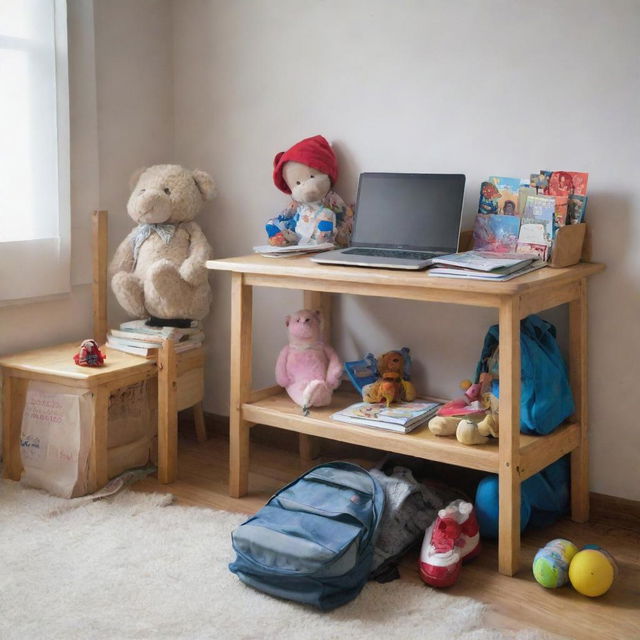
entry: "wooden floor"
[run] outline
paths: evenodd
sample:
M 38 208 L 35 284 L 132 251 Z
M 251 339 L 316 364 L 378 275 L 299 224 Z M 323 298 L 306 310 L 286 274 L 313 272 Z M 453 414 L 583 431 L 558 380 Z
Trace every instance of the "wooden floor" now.
M 592 518 L 588 524 L 577 524 L 565 519 L 544 530 L 527 533 L 523 538 L 522 570 L 513 578 L 497 574 L 497 546 L 486 542 L 479 558 L 464 566 L 458 583 L 446 591 L 452 595 L 467 596 L 491 605 L 490 623 L 507 631 L 531 626 L 579 640 L 640 640 L 640 517 L 625 511 L 602 513 L 600 508 L 592 508 Z M 303 470 L 294 451 L 252 442 L 250 484 L 250 495 L 241 499 L 230 499 L 227 494 L 228 440 L 214 433 L 206 443 L 198 444 L 188 425 L 182 425 L 180 438 L 178 480 L 170 485 L 162 485 L 152 476 L 134 485 L 134 489 L 140 491 L 169 492 L 175 495 L 178 504 L 213 508 L 250 514 L 258 510 L 278 488 L 298 476 Z M 620 572 L 617 580 L 607 595 L 594 599 L 583 597 L 568 586 L 557 590 L 545 590 L 534 581 L 531 572 L 532 559 L 537 549 L 555 537 L 569 538 L 579 546 L 591 543 L 601 545 L 616 558 Z M 401 580 L 420 582 L 416 569 L 417 557 L 416 553 L 407 555 L 401 567 Z M 360 458 L 350 457 L 352 461 L 368 463 Z M 393 581 L 387 587 L 393 589 Z

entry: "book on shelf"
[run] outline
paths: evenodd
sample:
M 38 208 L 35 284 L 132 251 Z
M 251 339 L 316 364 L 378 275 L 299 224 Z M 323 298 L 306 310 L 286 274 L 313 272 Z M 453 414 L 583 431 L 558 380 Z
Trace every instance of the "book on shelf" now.
M 176 353 L 181 353 L 201 346 L 204 339 L 204 333 L 200 328 L 197 321 L 192 321 L 190 327 L 159 327 L 149 326 L 145 320 L 135 320 L 121 323 L 118 329 L 111 329 L 107 338 L 107 345 L 111 348 L 136 355 L 140 355 L 148 358 L 155 357 L 164 340 L 169 339 L 174 341 L 174 348 Z
M 442 403 L 427 401 L 416 401 L 395 403 L 387 407 L 385 403 L 372 403 L 360 402 L 349 406 L 331 415 L 331 420 L 372 427 L 402 433 L 407 433 L 426 422 L 435 415 Z
M 499 269 L 493 271 L 485 272 L 474 270 L 451 267 L 434 267 L 428 271 L 428 276 L 439 277 L 460 278 L 490 281 L 504 281 L 512 279 L 547 266 L 547 262 L 539 258 L 528 262 L 523 266 L 514 271 L 508 271 L 504 272 Z
M 554 196 L 539 195 L 528 197 L 522 218 L 516 251 L 529 251 L 536 246 L 540 247 L 539 255 L 542 260 L 547 258 L 554 234 L 554 222 L 556 218 L 556 200 Z

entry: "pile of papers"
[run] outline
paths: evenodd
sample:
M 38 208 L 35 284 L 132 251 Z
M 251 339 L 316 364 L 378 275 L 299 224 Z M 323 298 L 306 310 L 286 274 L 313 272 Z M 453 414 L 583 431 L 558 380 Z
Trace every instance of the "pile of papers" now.
M 169 327 L 156 327 L 147 325 L 145 320 L 134 320 L 122 323 L 118 329 L 112 329 L 107 337 L 107 346 L 114 349 L 132 354 L 150 358 L 157 357 L 157 350 L 161 347 L 163 340 L 170 339 L 175 342 L 175 352 L 180 353 L 201 346 L 204 339 L 204 334 L 197 321 L 193 321 L 190 327 L 181 328 Z
M 468 251 L 439 257 L 433 260 L 434 267 L 429 270 L 429 276 L 443 277 L 466 278 L 496 281 L 504 281 L 546 266 L 546 262 L 539 259 L 535 255 L 498 253 L 479 251 Z
M 388 430 L 402 433 L 406 433 L 425 423 L 434 416 L 440 407 L 442 403 L 423 401 L 393 403 L 388 408 L 385 403 L 370 403 L 362 402 L 354 404 L 331 415 L 333 420 Z

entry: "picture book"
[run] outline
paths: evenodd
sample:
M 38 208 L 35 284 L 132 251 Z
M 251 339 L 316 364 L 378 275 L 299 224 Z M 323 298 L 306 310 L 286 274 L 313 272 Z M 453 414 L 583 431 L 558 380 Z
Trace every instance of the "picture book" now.
M 551 196 L 538 195 L 528 197 L 522 218 L 518 239 L 518 243 L 520 246 L 520 251 L 531 249 L 523 245 L 543 245 L 549 248 L 553 240 L 553 234 L 556 204 L 555 198 Z M 545 254 L 545 260 L 548 254 L 548 250 Z
M 520 225 L 520 219 L 518 216 L 506 215 L 491 215 L 477 214 L 474 226 L 473 235 L 473 249 L 476 250 L 502 253 L 515 251 Z
M 568 196 L 572 194 L 582 195 L 586 195 L 588 178 L 588 173 L 560 171 L 554 171 L 551 175 L 546 193 L 550 195 L 559 195 Z
M 361 360 L 345 362 L 344 367 L 345 371 L 358 393 L 362 394 L 362 390 L 366 385 L 374 383 L 377 379 L 377 365 L 375 357 L 370 353 Z
M 499 191 L 497 203 L 499 215 L 517 215 L 518 203 L 518 195 L 521 182 L 520 178 L 514 178 L 491 176 L 488 181 L 494 185 Z
M 519 240 L 517 245 L 516 252 L 525 255 L 535 255 L 538 259 L 546 261 L 549 253 L 549 245 L 523 241 Z
M 584 195 L 574 194 L 568 197 L 568 224 L 577 224 L 584 222 L 586 206 L 588 197 Z
M 494 214 L 498 214 L 498 202 L 500 195 L 498 188 L 492 183 L 487 181 L 481 182 L 481 191 L 478 209 L 478 213 L 483 215 Z
M 330 250 L 336 248 L 333 243 L 323 243 L 319 244 L 304 244 L 281 246 L 262 245 L 253 247 L 253 252 L 271 257 L 297 255 L 308 253 L 313 253 Z
M 441 404 L 437 402 L 419 401 L 395 403 L 387 407 L 385 403 L 370 403 L 360 402 L 349 406 L 331 415 L 333 420 L 366 426 L 370 426 L 402 433 L 406 433 L 427 421 L 435 415 Z
M 519 216 L 522 216 L 526 203 L 527 198 L 531 195 L 537 195 L 537 191 L 535 187 L 529 186 L 520 186 L 518 194 L 518 207 L 517 211 Z
M 432 260 L 435 265 L 442 265 L 479 271 L 488 272 L 499 270 L 503 273 L 507 270 L 514 270 L 522 267 L 529 263 L 533 258 L 528 258 L 518 254 L 496 253 L 473 250 L 459 253 L 441 256 Z
M 554 221 L 556 227 L 564 226 L 567 222 L 568 210 L 568 200 L 569 196 L 565 195 L 557 195 L 553 196 L 555 200 Z

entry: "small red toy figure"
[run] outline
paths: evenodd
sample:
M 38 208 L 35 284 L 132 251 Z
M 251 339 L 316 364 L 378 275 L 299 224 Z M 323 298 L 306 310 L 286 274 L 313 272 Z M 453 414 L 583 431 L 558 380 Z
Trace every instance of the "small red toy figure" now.
M 101 352 L 95 340 L 91 339 L 86 339 L 81 344 L 79 348 L 79 352 L 73 356 L 74 361 L 77 365 L 93 367 L 103 366 L 106 355 Z

